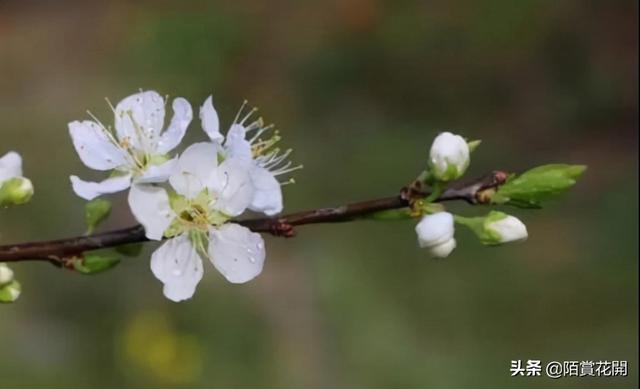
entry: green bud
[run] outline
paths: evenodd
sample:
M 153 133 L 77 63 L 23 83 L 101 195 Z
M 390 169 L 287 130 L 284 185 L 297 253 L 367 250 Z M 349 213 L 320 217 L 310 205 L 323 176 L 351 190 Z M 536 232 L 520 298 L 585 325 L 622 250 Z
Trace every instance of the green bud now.
M 0 303 L 11 303 L 17 300 L 21 293 L 21 286 L 19 282 L 15 280 L 0 287 Z
M 91 234 L 97 227 L 101 223 L 109 217 L 112 207 L 111 202 L 107 200 L 98 198 L 88 202 L 85 206 L 85 219 L 88 229 L 88 234 Z
M 518 176 L 514 176 L 508 179 L 506 183 L 498 188 L 491 200 L 493 204 L 507 204 L 523 208 L 540 208 L 541 202 L 552 198 L 565 192 L 575 184 L 577 179 L 583 174 L 586 169 L 586 165 L 551 164 L 537 167 L 530 170 Z
M 91 275 L 105 271 L 119 264 L 121 259 L 119 254 L 111 250 L 98 250 L 96 251 L 85 252 L 82 257 L 73 258 L 71 262 L 73 269 L 83 274 Z
M 526 226 L 520 220 L 513 216 L 497 211 L 492 211 L 485 216 L 468 218 L 455 215 L 455 219 L 456 223 L 466 226 L 474 232 L 482 244 L 489 245 L 496 245 L 524 240 L 528 237 Z
M 34 191 L 32 183 L 29 179 L 22 177 L 15 177 L 3 182 L 0 186 L 0 206 L 17 205 L 27 203 L 33 195 Z

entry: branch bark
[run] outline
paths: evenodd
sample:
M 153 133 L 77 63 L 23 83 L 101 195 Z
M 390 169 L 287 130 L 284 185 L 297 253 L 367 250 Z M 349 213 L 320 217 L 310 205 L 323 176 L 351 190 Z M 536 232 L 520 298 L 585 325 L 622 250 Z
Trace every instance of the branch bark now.
M 389 197 L 353 203 L 336 207 L 309 210 L 271 218 L 258 218 L 235 221 L 255 232 L 269 233 L 276 236 L 291 237 L 295 235 L 294 227 L 310 224 L 348 222 L 374 214 L 381 211 L 405 208 L 411 206 L 413 202 L 429 195 L 417 181 L 402 189 L 398 195 Z M 0 262 L 41 261 L 48 261 L 57 266 L 65 266 L 71 258 L 82 256 L 82 252 L 148 241 L 141 224 L 132 227 L 84 236 L 80 236 L 56 240 L 21 243 L 0 246 Z M 458 200 L 462 200 L 472 204 L 482 204 L 488 201 L 483 194 L 494 189 L 505 182 L 508 173 L 501 171 L 495 171 L 470 182 L 456 182 L 444 191 L 435 201 L 440 202 Z

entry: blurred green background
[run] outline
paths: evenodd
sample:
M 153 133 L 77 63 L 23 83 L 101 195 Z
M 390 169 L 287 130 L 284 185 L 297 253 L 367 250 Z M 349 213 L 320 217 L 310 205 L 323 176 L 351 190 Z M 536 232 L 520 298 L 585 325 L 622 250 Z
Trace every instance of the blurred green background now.
M 285 187 L 286 212 L 394 194 L 425 165 L 429 145 L 439 130 L 448 129 L 485 142 L 474 154 L 470 176 L 499 168 L 514 171 L 549 162 L 585 163 L 590 170 L 568 196 L 540 211 L 508 210 L 527 222 L 531 239 L 525 244 L 484 249 L 468 231 L 458 232 L 459 248 L 445 261 L 432 261 L 418 248 L 412 222 L 378 223 L 368 222 L 304 227 L 290 240 L 267 237 L 268 257 L 263 274 L 248 285 L 230 285 L 209 265 L 194 300 L 176 305 L 165 299 L 147 264 L 152 243 L 144 254 L 98 276 L 84 276 L 39 263 L 13 265 L 24 292 L 17 304 L 0 306 L 0 388 L 334 388 L 546 388 L 632 388 L 638 384 L 638 39 L 638 3 L 634 1 L 513 1 L 505 0 L 442 2 L 403 0 L 176 2 L 163 1 L 0 1 L 0 152 L 19 150 L 25 159 L 25 172 L 36 184 L 36 197 L 26 206 L 3 210 L 0 220 L 1 243 L 71 236 L 83 232 L 83 204 L 71 191 L 68 174 L 99 178 L 80 163 L 68 137 L 66 123 L 86 116 L 87 108 L 108 123 L 112 120 L 104 96 L 115 102 L 141 87 L 188 99 L 196 106 L 212 93 L 224 124 L 229 124 L 244 98 L 259 106 L 267 119 L 276 123 L 305 169 L 296 176 L 298 184 Z M 629 378 L 510 378 L 510 360 L 629 360 Z M 117 209 L 105 229 L 132 225 L 123 194 L 114 197 Z M 450 208 L 465 215 L 487 212 L 460 203 Z M 185 142 L 204 139 L 196 120 Z

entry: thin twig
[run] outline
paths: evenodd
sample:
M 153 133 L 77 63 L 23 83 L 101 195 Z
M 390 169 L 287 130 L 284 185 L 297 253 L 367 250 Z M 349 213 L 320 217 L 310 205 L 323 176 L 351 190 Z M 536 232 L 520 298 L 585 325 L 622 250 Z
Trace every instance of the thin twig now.
M 354 203 L 336 207 L 304 211 L 276 217 L 241 220 L 236 221 L 255 232 L 269 233 L 276 236 L 291 237 L 295 235 L 294 227 L 310 224 L 323 223 L 336 223 L 356 220 L 383 211 L 409 207 L 415 201 L 425 197 L 430 193 L 423 192 L 419 182 L 415 182 L 401 190 L 399 195 Z M 142 226 L 137 225 L 132 227 L 84 236 L 80 236 L 56 240 L 32 242 L 0 246 L 0 262 L 41 261 L 48 261 L 58 266 L 65 266 L 70 258 L 79 257 L 86 251 L 119 246 L 147 241 Z M 504 183 L 507 173 L 500 171 L 496 171 L 468 183 L 454 183 L 437 198 L 437 202 L 459 200 L 474 204 L 483 203 L 481 194 Z

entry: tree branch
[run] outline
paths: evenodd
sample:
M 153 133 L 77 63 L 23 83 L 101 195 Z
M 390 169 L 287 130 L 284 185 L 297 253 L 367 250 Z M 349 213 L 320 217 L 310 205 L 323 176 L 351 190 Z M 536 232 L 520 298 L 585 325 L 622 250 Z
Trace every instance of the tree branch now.
M 336 223 L 356 220 L 383 211 L 410 207 L 415 201 L 427 197 L 429 193 L 424 192 L 420 182 L 415 181 L 395 196 L 348 204 L 342 206 L 304 211 L 271 218 L 261 218 L 241 220 L 236 222 L 256 232 L 269 233 L 276 236 L 291 237 L 295 235 L 294 227 L 308 224 L 325 223 Z M 82 252 L 148 241 L 140 224 L 132 227 L 95 234 L 49 241 L 30 242 L 0 246 L 0 262 L 13 262 L 38 260 L 50 262 L 57 266 L 66 266 L 71 258 L 82 256 Z M 485 193 L 494 189 L 505 182 L 508 173 L 495 171 L 468 183 L 457 182 L 444 191 L 435 201 L 439 202 L 457 200 L 462 200 L 472 204 L 483 204 L 488 202 Z

